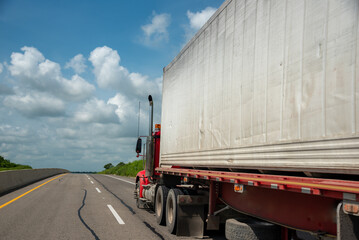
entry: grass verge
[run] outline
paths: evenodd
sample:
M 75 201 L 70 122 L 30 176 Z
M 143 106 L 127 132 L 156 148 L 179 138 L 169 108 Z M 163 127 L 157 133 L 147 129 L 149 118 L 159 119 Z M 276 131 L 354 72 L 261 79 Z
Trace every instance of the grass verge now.
M 144 169 L 143 166 L 142 160 L 138 160 L 136 161 L 130 162 L 126 164 L 122 163 L 120 163 L 116 166 L 105 170 L 98 173 L 100 174 L 113 174 L 117 175 L 122 176 L 136 177 L 137 173 L 142 170 Z
M 0 171 L 13 170 L 31 169 L 32 169 L 32 167 L 27 165 L 23 165 L 14 163 L 9 160 L 5 159 L 4 157 L 0 156 Z

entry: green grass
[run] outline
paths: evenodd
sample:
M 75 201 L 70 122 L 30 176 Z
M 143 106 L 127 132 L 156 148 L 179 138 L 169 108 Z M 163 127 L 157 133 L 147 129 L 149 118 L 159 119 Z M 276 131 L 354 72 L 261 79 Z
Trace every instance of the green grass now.
M 137 173 L 142 170 L 143 170 L 143 165 L 142 160 L 138 160 L 136 161 L 130 162 L 126 164 L 121 163 L 116 166 L 109 169 L 107 169 L 101 172 L 98 173 L 102 174 L 113 174 L 117 175 L 122 176 L 136 177 Z
M 0 166 L 0 171 L 15 170 L 30 169 L 32 169 L 32 167 L 27 165 L 19 165 L 15 167 L 5 168 L 1 168 Z
M 9 160 L 5 159 L 4 157 L 0 156 L 0 171 L 13 170 L 30 169 L 32 169 L 32 167 L 27 165 L 23 165 L 14 163 Z

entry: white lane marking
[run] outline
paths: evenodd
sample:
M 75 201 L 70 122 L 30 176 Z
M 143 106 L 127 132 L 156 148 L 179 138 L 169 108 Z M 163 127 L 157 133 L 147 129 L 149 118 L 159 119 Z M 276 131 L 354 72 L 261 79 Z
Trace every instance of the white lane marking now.
M 93 183 L 95 182 L 91 181 L 92 184 L 95 184 Z
M 97 193 L 101 193 L 101 192 L 97 187 L 96 190 L 99 192 Z
M 129 181 L 114 177 L 109 175 L 105 175 L 105 176 L 113 178 L 121 181 L 129 183 L 135 185 L 135 183 Z
M 125 224 L 123 220 L 121 218 L 117 213 L 114 208 L 110 205 L 107 205 L 110 210 L 118 222 L 118 223 L 122 225 Z

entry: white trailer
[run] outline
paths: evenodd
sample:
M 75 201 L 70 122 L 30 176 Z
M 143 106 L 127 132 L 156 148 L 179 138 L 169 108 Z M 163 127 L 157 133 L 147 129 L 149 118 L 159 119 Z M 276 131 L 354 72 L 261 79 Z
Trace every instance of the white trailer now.
M 359 81 L 358 0 L 300 0 L 274 1 L 260 0 L 255 1 L 227 0 L 171 63 L 164 70 L 162 111 L 161 166 L 179 165 L 184 166 L 235 169 L 248 169 L 359 174 Z

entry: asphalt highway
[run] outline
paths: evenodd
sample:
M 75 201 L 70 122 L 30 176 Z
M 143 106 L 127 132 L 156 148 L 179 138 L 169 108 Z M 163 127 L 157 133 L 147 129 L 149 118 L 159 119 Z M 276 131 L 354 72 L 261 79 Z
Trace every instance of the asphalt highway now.
M 22 239 L 146 239 L 180 239 L 168 233 L 166 227 L 158 225 L 152 211 L 137 208 L 133 198 L 134 184 L 134 179 L 110 175 L 65 174 L 43 180 L 0 197 L 0 240 L 11 239 L 11 240 Z M 223 237 L 216 237 L 213 239 L 223 239 Z M 179 238 L 183 240 L 192 238 Z

